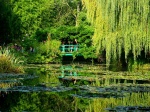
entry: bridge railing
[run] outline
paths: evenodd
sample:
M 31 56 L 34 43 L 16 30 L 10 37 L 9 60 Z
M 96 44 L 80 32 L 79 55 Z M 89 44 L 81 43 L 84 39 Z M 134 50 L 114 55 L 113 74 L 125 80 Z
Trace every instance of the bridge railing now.
M 62 45 L 61 44 L 60 49 L 63 53 L 70 53 L 76 51 L 78 51 L 79 47 L 79 45 Z

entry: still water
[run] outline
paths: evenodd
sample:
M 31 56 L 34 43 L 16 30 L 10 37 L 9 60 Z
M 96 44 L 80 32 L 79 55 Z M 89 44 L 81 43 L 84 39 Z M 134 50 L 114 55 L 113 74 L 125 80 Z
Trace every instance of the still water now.
M 116 72 L 110 71 L 103 65 L 89 65 L 74 64 L 70 65 L 30 65 L 26 67 L 26 74 L 0 74 L 0 111 L 3 112 L 150 112 L 150 71 L 146 70 L 130 72 Z

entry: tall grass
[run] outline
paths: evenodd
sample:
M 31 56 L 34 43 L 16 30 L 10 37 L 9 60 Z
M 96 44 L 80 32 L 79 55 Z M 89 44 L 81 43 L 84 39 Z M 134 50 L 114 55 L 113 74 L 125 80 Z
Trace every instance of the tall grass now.
M 0 73 L 23 73 L 24 71 L 22 66 L 20 64 L 24 61 L 21 61 L 19 57 L 15 57 L 14 54 L 11 53 L 10 50 L 5 48 L 6 49 L 1 49 L 0 52 Z

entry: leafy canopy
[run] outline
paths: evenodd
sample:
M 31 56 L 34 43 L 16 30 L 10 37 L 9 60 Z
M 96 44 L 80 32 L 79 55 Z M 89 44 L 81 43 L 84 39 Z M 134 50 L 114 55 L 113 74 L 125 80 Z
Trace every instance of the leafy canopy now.
M 140 54 L 141 56 L 141 51 L 144 49 L 145 53 L 149 51 L 150 47 L 150 0 L 122 0 L 124 1 L 118 0 L 82 0 L 83 4 L 86 6 L 87 12 L 87 16 L 90 22 L 95 26 L 95 30 L 93 38 L 93 43 L 97 48 L 97 53 L 99 53 L 104 50 L 106 50 L 106 60 L 109 64 L 111 59 L 120 59 L 121 53 L 124 51 L 126 60 L 131 50 L 135 60 Z

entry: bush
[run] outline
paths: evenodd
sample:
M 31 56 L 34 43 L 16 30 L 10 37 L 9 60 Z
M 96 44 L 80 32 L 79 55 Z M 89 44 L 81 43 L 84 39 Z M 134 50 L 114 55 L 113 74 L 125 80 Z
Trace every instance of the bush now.
M 59 49 L 61 43 L 59 42 L 61 41 L 54 40 L 50 40 L 50 38 L 49 38 L 44 42 L 39 43 L 37 47 L 34 49 L 37 49 L 33 52 L 32 52 L 29 54 L 28 63 L 41 63 L 39 64 L 44 63 L 59 63 L 61 59 L 61 53 Z
M 22 61 L 21 62 L 18 57 L 17 59 L 13 54 L 12 55 L 8 49 L 7 49 L 2 50 L 1 48 L 0 53 L 0 72 L 3 73 L 13 73 L 11 72 L 16 73 L 23 73 L 24 72 L 23 68 L 19 65 Z

